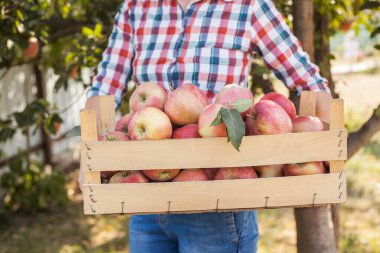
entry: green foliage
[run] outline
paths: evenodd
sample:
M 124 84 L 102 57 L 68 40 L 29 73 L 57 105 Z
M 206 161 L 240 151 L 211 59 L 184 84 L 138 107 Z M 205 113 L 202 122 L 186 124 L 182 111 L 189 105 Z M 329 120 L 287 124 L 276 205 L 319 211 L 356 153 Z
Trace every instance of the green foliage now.
M 67 202 L 67 195 L 65 187 L 65 179 L 63 175 L 56 171 L 45 170 L 43 165 L 36 162 L 28 163 L 19 158 L 10 164 L 10 171 L 4 173 L 1 177 L 0 185 L 4 193 L 3 204 L 6 209 L 12 211 L 34 212 L 46 209 L 51 205 L 65 206 Z
M 224 123 L 227 129 L 228 141 L 232 141 L 231 142 L 235 149 L 239 151 L 242 139 L 245 134 L 245 125 L 239 111 L 236 109 L 221 108 L 213 122 L 212 121 L 211 126 L 216 126 L 222 123 Z
M 0 119 L 0 143 L 5 142 L 13 137 L 17 130 L 21 130 L 25 134 L 28 128 L 34 126 L 34 133 L 41 127 L 49 134 L 56 134 L 56 125 L 62 123 L 63 121 L 59 114 L 55 113 L 48 102 L 44 99 L 40 99 L 30 103 L 25 107 L 23 111 L 19 112 L 15 112 L 10 115 L 9 114 L 7 119 Z

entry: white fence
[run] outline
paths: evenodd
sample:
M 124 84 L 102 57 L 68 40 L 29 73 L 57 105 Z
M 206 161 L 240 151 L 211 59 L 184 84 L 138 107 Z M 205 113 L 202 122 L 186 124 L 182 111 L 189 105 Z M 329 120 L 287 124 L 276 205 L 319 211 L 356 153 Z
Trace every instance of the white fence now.
M 16 111 L 22 111 L 28 103 L 32 101 L 36 98 L 37 88 L 35 84 L 35 78 L 33 72 L 32 66 L 28 65 L 12 68 L 0 81 L 0 118 L 4 119 L 9 114 Z M 46 95 L 47 99 L 51 104 L 56 106 L 58 112 L 64 111 L 60 115 L 63 119 L 64 123 L 62 124 L 60 132 L 57 136 L 71 130 L 74 126 L 79 125 L 79 110 L 84 107 L 85 101 L 85 93 L 82 85 L 74 81 L 69 81 L 67 92 L 62 89 L 56 93 L 53 92 L 54 84 L 57 77 L 49 69 L 44 77 L 46 81 Z M 34 136 L 32 133 L 33 129 L 29 129 L 30 138 L 25 137 L 21 133 L 17 133 L 13 139 L 5 143 L 1 143 L 1 149 L 5 152 L 7 157 L 11 157 L 20 151 L 24 151 L 29 147 L 35 146 L 42 142 L 42 138 L 39 130 Z M 62 141 L 56 142 L 52 145 L 53 156 L 57 156 L 72 149 L 79 141 L 78 137 L 73 139 L 63 139 Z M 37 152 L 31 157 L 39 158 L 42 156 L 42 152 Z

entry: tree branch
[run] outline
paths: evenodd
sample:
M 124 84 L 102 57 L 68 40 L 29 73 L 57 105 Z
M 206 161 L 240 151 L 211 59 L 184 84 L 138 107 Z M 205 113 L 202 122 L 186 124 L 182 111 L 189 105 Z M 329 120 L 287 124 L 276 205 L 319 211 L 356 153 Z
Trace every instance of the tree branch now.
M 362 146 L 368 143 L 369 143 L 370 139 L 378 132 L 380 131 L 380 104 L 374 111 L 373 113 L 367 122 L 357 131 L 350 134 L 349 133 L 348 140 L 348 159 L 350 159 L 355 153 L 359 151 Z

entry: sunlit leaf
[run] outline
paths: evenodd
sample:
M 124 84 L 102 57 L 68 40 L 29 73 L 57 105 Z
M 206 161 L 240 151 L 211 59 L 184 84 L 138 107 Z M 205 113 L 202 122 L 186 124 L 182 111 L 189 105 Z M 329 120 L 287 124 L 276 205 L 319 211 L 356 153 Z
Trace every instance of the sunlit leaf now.
M 253 104 L 253 103 L 252 99 L 237 99 L 232 105 L 233 108 L 240 112 L 244 112 L 248 110 Z

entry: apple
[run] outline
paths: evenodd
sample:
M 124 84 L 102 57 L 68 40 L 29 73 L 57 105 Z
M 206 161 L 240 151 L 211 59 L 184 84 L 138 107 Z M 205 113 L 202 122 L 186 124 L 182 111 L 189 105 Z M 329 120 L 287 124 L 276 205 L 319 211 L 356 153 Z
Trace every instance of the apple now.
M 252 107 L 246 117 L 251 117 L 252 124 L 250 126 L 249 133 L 252 134 L 265 134 L 263 135 L 271 134 L 292 133 L 292 124 L 291 120 L 289 116 L 286 112 L 281 106 L 274 102 L 269 100 L 262 100 L 257 103 Z
M 150 181 L 139 171 L 118 171 L 120 172 L 116 172 L 110 179 L 109 182 L 110 184 L 117 183 L 147 183 Z
M 278 104 L 286 111 L 290 118 L 294 118 L 296 115 L 296 109 L 294 103 L 283 95 L 279 93 L 275 92 L 270 92 L 263 96 L 260 101 L 269 100 L 274 102 Z
M 224 107 L 223 105 L 216 103 L 215 104 L 211 104 L 205 107 L 202 111 L 199 118 L 198 125 L 199 129 L 199 133 L 201 137 L 223 137 L 227 136 L 227 132 L 226 127 L 224 123 L 220 123 L 219 125 L 215 126 L 211 126 L 211 124 L 215 119 L 220 109 Z
M 120 118 L 117 122 L 115 126 L 115 131 L 119 131 L 121 132 L 128 133 L 128 126 L 131 119 L 133 115 L 133 113 L 128 113 Z
M 71 69 L 69 77 L 72 79 L 73 79 L 77 78 L 78 74 L 78 66 L 76 65 Z
M 137 85 L 136 90 L 132 94 L 129 100 L 129 104 L 131 112 L 136 112 L 139 110 L 149 107 L 155 107 L 163 111 L 167 97 L 167 93 L 165 89 L 159 85 L 152 82 Z
M 196 181 L 205 181 L 209 180 L 209 179 L 206 173 L 201 169 L 184 169 L 179 173 L 177 177 L 174 178 L 173 182 Z
M 293 176 L 306 175 L 319 174 L 323 174 L 324 172 L 324 167 L 322 163 L 323 162 L 308 162 L 304 163 L 297 163 L 287 164 L 283 167 L 284 175 L 287 176 Z
M 153 107 L 148 107 L 135 112 L 130 121 L 128 127 L 128 134 L 132 140 L 150 140 L 169 139 L 172 134 L 172 126 L 169 118 L 164 112 L 157 108 Z
M 28 47 L 22 51 L 22 56 L 27 59 L 31 59 L 35 58 L 38 54 L 40 49 L 39 43 L 36 37 L 30 37 L 28 43 Z
M 111 132 L 110 132 L 103 134 L 99 136 L 98 137 L 98 141 L 125 141 L 129 140 L 128 136 L 125 133 L 117 131 L 113 131 Z
M 169 94 L 164 108 L 165 112 L 169 117 L 173 123 L 179 126 L 182 126 L 190 124 L 197 123 L 200 114 L 204 107 L 206 107 L 209 103 L 207 96 L 200 89 L 194 85 L 190 84 L 184 84 Z
M 218 103 L 224 105 L 228 105 L 228 109 L 232 109 L 232 104 L 236 102 L 237 100 L 242 99 L 249 99 L 253 100 L 253 95 L 250 89 L 240 86 L 236 84 L 230 84 L 225 86 L 224 86 L 221 91 L 217 94 L 215 101 L 215 103 Z M 242 117 L 245 117 L 248 111 L 248 108 L 246 111 L 241 113 Z
M 216 174 L 215 175 L 214 180 L 220 180 L 239 179 L 244 179 L 257 178 L 257 175 L 253 167 L 228 167 L 226 168 L 220 168 Z
M 116 131 L 111 131 L 113 132 L 106 133 L 99 136 L 98 137 L 98 141 L 127 141 L 129 140 L 128 135 L 122 132 Z M 116 171 L 101 171 L 101 174 L 107 177 L 110 177 L 115 174 Z
M 216 173 L 218 172 L 219 168 L 207 168 L 203 169 L 203 170 L 207 175 L 209 179 L 209 180 L 213 180 L 215 176 Z
M 317 117 L 311 116 L 296 116 L 296 117 L 292 119 L 292 130 L 294 133 L 303 132 L 323 131 L 324 130 L 324 126 L 322 121 Z
M 181 169 L 161 169 L 157 170 L 144 170 L 142 171 L 146 177 L 147 176 L 151 180 L 160 182 L 169 181 L 176 177 L 179 174 L 180 170 Z
M 176 129 L 173 131 L 173 135 L 172 138 L 175 139 L 194 138 L 200 138 L 200 136 L 198 130 L 198 124 L 190 124 Z
M 255 166 L 254 169 L 260 178 L 275 177 L 279 177 L 283 176 L 283 164 L 277 164 L 275 165 L 271 165 Z
M 250 108 L 247 114 L 248 116 L 246 117 L 244 123 L 245 121 L 245 135 L 247 136 L 254 135 L 253 130 L 252 132 L 254 122 L 255 122 L 253 118 L 254 117 L 250 115 L 252 109 Z
M 119 171 L 101 171 L 101 176 L 103 177 L 110 178 Z
M 55 135 L 56 135 L 60 132 L 61 128 L 61 124 L 62 126 L 61 122 L 54 122 L 53 125 L 55 131 Z

